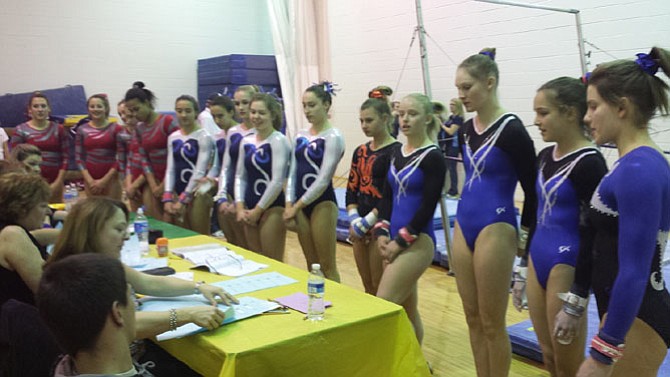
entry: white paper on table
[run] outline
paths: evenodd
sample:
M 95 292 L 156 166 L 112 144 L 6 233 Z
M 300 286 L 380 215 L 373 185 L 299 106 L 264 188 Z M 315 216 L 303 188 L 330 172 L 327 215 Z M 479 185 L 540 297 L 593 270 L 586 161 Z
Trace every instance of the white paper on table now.
M 268 267 L 267 265 L 249 260 L 219 244 L 206 244 L 172 249 L 173 253 L 193 263 L 196 268 L 205 268 L 211 272 L 223 275 L 237 277 Z
M 236 295 L 290 284 L 296 283 L 299 281 L 276 272 L 267 272 L 258 274 L 212 283 L 211 284 L 222 288 L 231 294 Z

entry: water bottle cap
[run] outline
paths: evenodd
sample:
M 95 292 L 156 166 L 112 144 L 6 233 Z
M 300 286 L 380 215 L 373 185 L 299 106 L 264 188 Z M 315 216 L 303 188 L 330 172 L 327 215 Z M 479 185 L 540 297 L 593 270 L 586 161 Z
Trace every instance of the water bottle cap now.
M 311 267 L 313 271 L 314 270 L 320 270 L 321 267 L 319 263 L 313 263 Z
M 137 215 L 143 215 L 144 213 L 143 207 L 141 207 L 137 209 Z

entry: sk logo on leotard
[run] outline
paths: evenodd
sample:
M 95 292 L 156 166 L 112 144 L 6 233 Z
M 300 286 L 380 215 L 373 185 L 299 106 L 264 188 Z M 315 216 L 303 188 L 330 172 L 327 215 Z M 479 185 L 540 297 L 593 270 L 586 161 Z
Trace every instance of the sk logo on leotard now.
M 559 246 L 559 255 L 560 253 L 569 252 L 571 247 L 568 245 L 564 245 L 566 246 Z
M 496 210 L 496 214 L 498 215 L 502 214 L 506 212 L 506 208 L 504 207 L 498 207 Z

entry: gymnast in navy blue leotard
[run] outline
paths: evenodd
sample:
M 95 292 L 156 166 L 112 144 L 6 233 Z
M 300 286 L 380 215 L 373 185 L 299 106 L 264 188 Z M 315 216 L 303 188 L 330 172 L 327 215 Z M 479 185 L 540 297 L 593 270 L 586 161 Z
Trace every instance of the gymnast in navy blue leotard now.
M 670 347 L 670 298 L 661 269 L 662 258 L 670 228 L 670 167 L 667 160 L 649 135 L 649 122 L 657 110 L 666 115 L 670 107 L 667 96 L 668 86 L 656 75 L 660 66 L 666 76 L 670 75 L 670 51 L 654 47 L 649 54 L 637 54 L 637 61 L 619 60 L 598 65 L 589 78 L 587 93 L 588 110 L 585 119 L 591 130 L 597 144 L 610 143 L 617 145 L 619 158 L 610 171 L 601 181 L 592 198 L 588 222 L 591 227 L 591 235 L 580 252 L 576 269 L 575 281 L 569 295 L 584 298 L 591 288 L 595 294 L 602 326 L 591 342 L 590 357 L 580 367 L 580 374 L 598 375 L 655 376 Z M 557 332 L 566 330 L 572 307 L 566 306 L 557 318 Z M 567 305 L 578 300 L 566 300 Z
M 309 87 L 302 96 L 304 114 L 312 126 L 308 129 L 299 131 L 295 138 L 286 190 L 286 207 L 283 217 L 287 227 L 297 232 L 309 269 L 313 263 L 319 263 L 325 277 L 339 282 L 340 277 L 336 265 L 335 253 L 336 249 L 336 228 L 338 208 L 336 204 L 332 181 L 337 165 L 345 152 L 344 140 L 339 130 L 333 128 L 328 119 L 328 112 L 332 103 L 333 85 L 329 81 Z
M 432 261 L 435 244 L 432 222 L 432 218 L 443 187 L 446 169 L 441 152 L 429 136 L 436 133 L 440 125 L 439 118 L 432 115 L 432 103 L 427 96 L 420 94 L 410 94 L 402 99 L 399 111 L 400 127 L 408 142 L 393 152 L 382 199 L 378 204 L 379 220 L 375 226 L 375 233 L 380 254 L 385 261 L 384 269 L 377 292 L 377 296 L 403 306 L 414 328 L 417 338 L 421 343 L 423 336 L 423 327 L 418 308 L 417 281 Z
M 190 96 L 183 95 L 177 99 L 175 107 L 180 129 L 172 133 L 168 138 L 167 146 L 168 150 L 166 174 L 165 179 L 165 191 L 163 198 L 165 212 L 171 216 L 171 220 L 199 233 L 209 234 L 210 224 L 211 195 L 206 198 L 202 198 L 206 193 L 198 193 L 197 197 L 195 190 L 199 181 L 206 176 L 210 163 L 215 152 L 215 147 L 212 137 L 196 123 L 198 105 L 196 100 Z
M 533 143 L 520 119 L 515 115 L 507 112 L 500 106 L 497 94 L 499 75 L 498 68 L 494 60 L 495 49 L 487 49 L 464 60 L 458 67 L 455 81 L 460 99 L 468 112 L 476 112 L 476 116 L 466 122 L 459 130 L 459 142 L 466 174 L 457 213 L 457 222 L 455 227 L 452 257 L 459 292 L 468 324 L 477 373 L 481 375 L 494 375 L 493 367 L 500 376 L 508 371 L 511 361 L 511 349 L 507 333 L 505 318 L 509 296 L 509 283 L 516 251 L 525 248 L 521 241 L 534 220 L 536 202 L 534 188 L 536 169 Z M 524 202 L 521 220 L 522 230 L 518 231 L 514 202 L 515 189 L 519 181 L 524 193 Z
M 256 130 L 255 134 L 246 137 L 241 141 L 235 180 L 235 192 L 238 220 L 245 224 L 246 238 L 250 249 L 269 257 L 282 261 L 284 252 L 286 230 L 282 218 L 285 201 L 283 188 L 287 175 L 291 150 L 290 144 L 284 135 L 278 131 L 282 125 L 282 114 L 281 107 L 275 98 L 267 94 L 256 94 L 252 97 L 250 109 L 250 119 Z
M 545 368 L 553 375 L 574 376 L 584 358 L 586 321 L 582 321 L 580 335 L 569 339 L 557 339 L 554 335 L 554 318 L 561 309 L 563 303 L 557 294 L 568 290 L 574 279 L 574 269 L 580 249 L 580 243 L 588 229 L 584 221 L 592 194 L 607 170 L 605 162 L 600 152 L 586 135 L 583 119 L 586 109 L 586 87 L 579 78 L 560 77 L 543 84 L 538 90 L 534 99 L 535 123 L 544 141 L 556 143 L 544 149 L 538 155 L 538 175 L 536 185 L 538 204 L 536 222 L 531 230 L 532 237 L 529 242 L 529 260 L 527 274 L 516 275 L 518 280 L 527 275 L 527 300 L 531 318 L 542 352 Z M 521 306 L 522 301 L 519 280 L 515 284 L 515 306 Z
M 532 224 L 535 196 L 532 187 L 535 176 L 535 155 L 532 141 L 519 118 L 512 113 L 504 113 L 484 130 L 477 131 L 474 118 L 466 121 L 459 133 L 460 144 L 466 176 L 457 214 L 457 219 L 469 248 L 475 251 L 475 242 L 480 232 L 488 225 L 500 222 L 507 223 L 516 228 L 517 222 L 514 204 L 514 193 L 517 183 L 520 181 L 526 195 L 521 221 L 522 226 L 529 228 Z

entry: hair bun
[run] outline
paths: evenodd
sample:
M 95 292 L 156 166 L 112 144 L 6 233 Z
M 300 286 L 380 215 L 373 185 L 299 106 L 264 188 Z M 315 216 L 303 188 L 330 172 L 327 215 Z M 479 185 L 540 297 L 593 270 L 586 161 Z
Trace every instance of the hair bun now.
M 132 86 L 135 88 L 144 89 L 145 85 L 144 83 L 140 81 L 135 81 L 137 82 L 134 82 Z
M 486 47 L 488 48 L 483 48 L 479 53 L 479 54 L 487 56 L 492 60 L 495 61 L 496 52 L 496 48 L 490 48 Z

